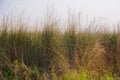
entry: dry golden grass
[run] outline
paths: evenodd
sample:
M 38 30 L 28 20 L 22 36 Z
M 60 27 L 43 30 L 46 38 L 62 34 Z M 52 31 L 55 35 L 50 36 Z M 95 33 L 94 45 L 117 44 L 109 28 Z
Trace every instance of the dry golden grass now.
M 120 51 L 119 34 L 118 32 L 114 32 L 104 31 L 104 29 L 99 31 L 99 29 L 97 28 L 92 29 L 92 27 L 88 28 L 85 30 L 77 30 L 77 28 L 76 27 L 80 24 L 77 24 L 75 19 L 70 18 L 71 21 L 68 21 L 67 26 L 67 30 L 63 31 L 62 31 L 58 28 L 60 25 L 55 18 L 53 18 L 53 22 L 51 19 L 46 20 L 42 25 L 36 27 L 33 27 L 33 29 L 28 29 L 30 26 L 20 20 L 14 22 L 10 19 L 8 18 L 2 21 L 0 27 L 1 28 L 0 35 L 0 79 L 11 80 L 17 79 L 22 80 L 22 79 L 27 80 L 58 80 L 62 79 L 65 80 L 69 80 L 71 77 L 71 80 L 77 80 L 77 78 L 79 78 L 78 80 L 94 80 L 94 78 L 98 80 L 104 80 L 103 78 L 105 78 L 105 80 L 114 80 L 115 76 L 114 74 L 119 74 L 120 70 L 120 61 L 119 63 L 120 55 Z M 42 26 L 44 29 L 40 30 Z M 93 24 L 91 26 L 95 27 Z M 72 73 L 73 70 L 73 75 Z M 107 75 L 102 75 L 105 74 Z

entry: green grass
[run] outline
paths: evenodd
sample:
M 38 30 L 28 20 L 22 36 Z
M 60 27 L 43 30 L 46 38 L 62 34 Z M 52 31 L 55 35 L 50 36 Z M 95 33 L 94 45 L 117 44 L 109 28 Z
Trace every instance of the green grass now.
M 12 21 L 10 22 L 8 18 L 8 20 L 1 22 L 0 29 L 1 27 L 0 36 L 0 80 L 53 80 L 119 80 L 120 66 L 120 61 L 119 63 L 120 55 L 120 39 L 119 32 L 111 32 L 105 31 L 105 32 L 97 30 L 99 32 L 94 32 L 91 26 L 90 30 L 88 29 L 82 31 L 81 29 L 79 32 L 75 29 L 76 25 L 72 25 L 77 23 L 66 23 L 70 25 L 68 25 L 68 29 L 62 32 L 57 26 L 60 26 L 60 24 L 55 23 L 51 21 L 47 23 L 44 23 L 44 25 L 38 27 L 43 27 L 43 30 L 38 30 L 33 28 L 33 30 L 29 30 L 29 25 L 19 22 L 15 24 L 14 25 Z M 15 28 L 12 27 L 14 26 Z

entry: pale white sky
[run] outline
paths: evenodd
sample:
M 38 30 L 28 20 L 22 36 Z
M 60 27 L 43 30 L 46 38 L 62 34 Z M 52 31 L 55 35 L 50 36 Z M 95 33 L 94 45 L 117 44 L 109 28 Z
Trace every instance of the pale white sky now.
M 66 16 L 66 15 L 69 9 L 70 10 L 76 11 L 80 11 L 84 14 L 88 15 L 92 17 L 101 17 L 109 21 L 109 20 L 112 21 L 120 21 L 120 0 L 52 0 L 52 2 L 55 6 L 55 10 L 57 14 L 63 17 Z M 3 14 L 10 11 L 15 9 L 16 10 L 24 10 L 29 13 L 32 17 L 37 18 L 43 16 L 47 8 L 46 8 L 48 4 L 51 1 L 49 0 L 0 0 L 0 18 L 2 17 L 2 13 Z

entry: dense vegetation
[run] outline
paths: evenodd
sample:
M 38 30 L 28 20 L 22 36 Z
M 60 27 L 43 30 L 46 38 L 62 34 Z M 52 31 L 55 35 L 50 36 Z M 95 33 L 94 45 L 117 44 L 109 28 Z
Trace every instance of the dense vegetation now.
M 118 27 L 117 31 L 111 32 L 103 28 L 104 27 L 100 28 L 92 29 L 96 26 L 92 25 L 90 26 L 93 26 L 83 30 L 76 30 L 77 24 L 72 21 L 67 23 L 67 30 L 61 31 L 59 28 L 61 25 L 53 21 L 44 22 L 43 24 L 37 27 L 35 26 L 31 28 L 33 29 L 29 29 L 30 26 L 20 20 L 21 19 L 14 21 L 11 19 L 6 18 L 1 22 L 0 27 L 0 76 L 0 80 L 119 80 L 120 70 L 120 34 L 119 29 Z M 43 28 L 44 29 L 40 30 L 42 26 Z

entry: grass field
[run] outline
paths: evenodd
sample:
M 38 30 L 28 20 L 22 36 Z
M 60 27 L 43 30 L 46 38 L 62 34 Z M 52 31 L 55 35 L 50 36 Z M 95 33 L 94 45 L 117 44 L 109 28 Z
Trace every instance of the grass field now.
M 79 23 L 74 22 L 74 18 L 72 21 L 68 21 L 66 30 L 62 31 L 58 28 L 61 26 L 59 23 L 55 22 L 56 20 L 51 21 L 47 20 L 42 25 L 32 27 L 32 29 L 29 29 L 30 26 L 20 20 L 22 19 L 14 20 L 7 18 L 6 18 L 1 22 L 0 27 L 0 80 L 119 80 L 120 70 L 120 31 L 119 27 L 115 30 L 112 32 L 103 27 L 98 29 L 97 27 L 96 29 L 94 24 L 90 24 L 91 27 L 86 26 L 86 29 L 82 30 L 81 29 L 77 30 L 76 28 Z M 42 31 L 41 27 L 43 27 Z M 98 26 L 100 25 L 99 23 Z

